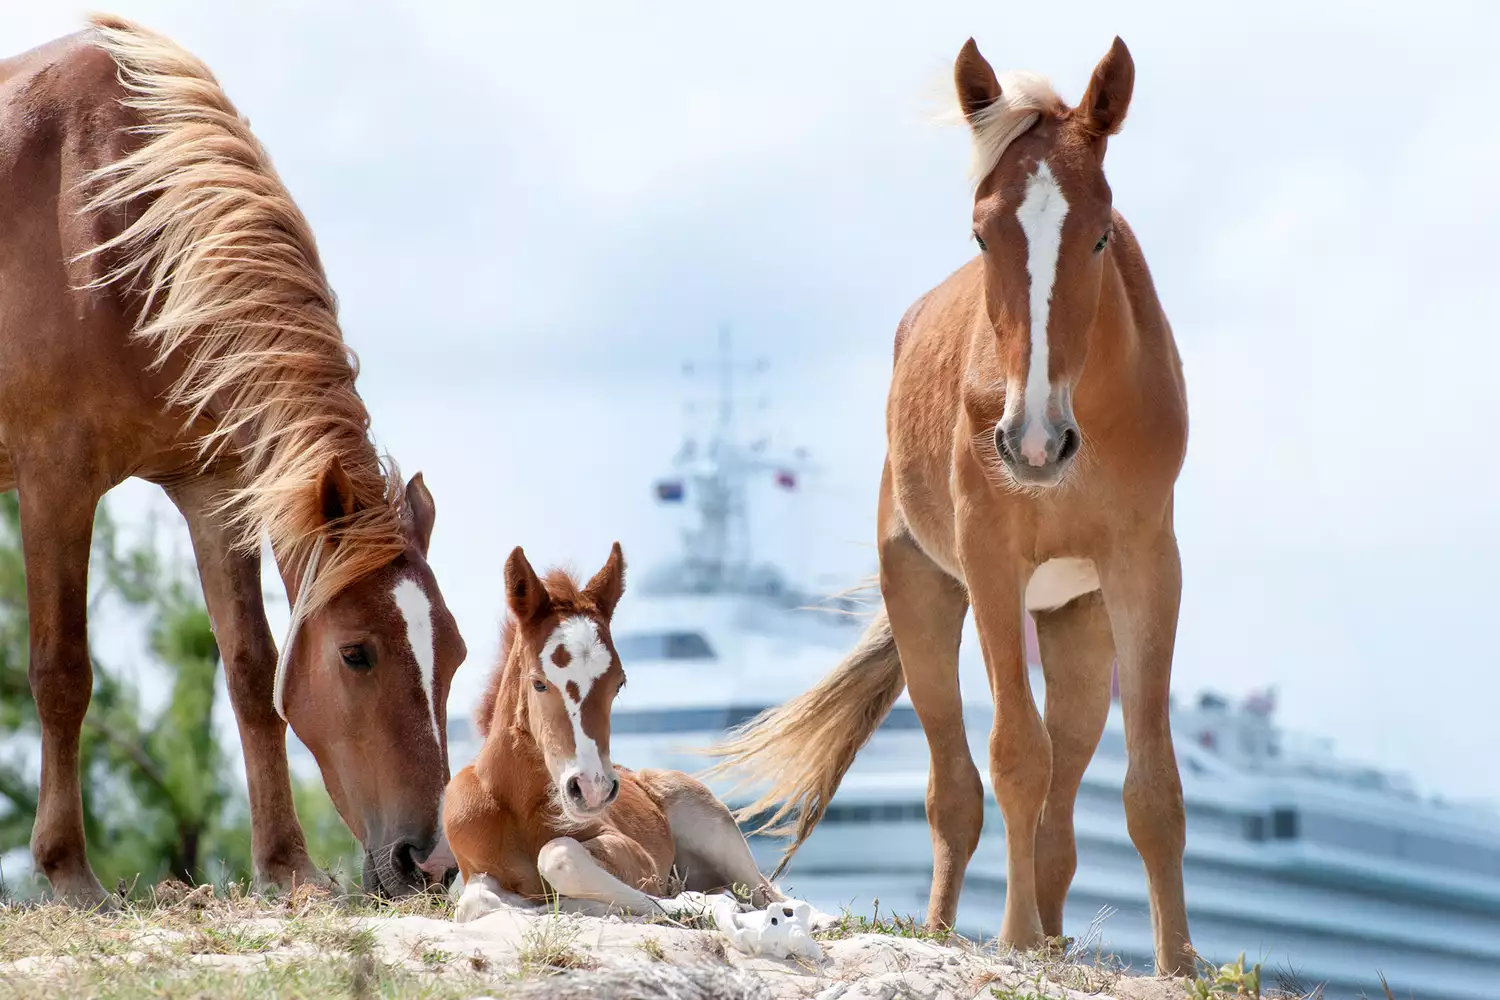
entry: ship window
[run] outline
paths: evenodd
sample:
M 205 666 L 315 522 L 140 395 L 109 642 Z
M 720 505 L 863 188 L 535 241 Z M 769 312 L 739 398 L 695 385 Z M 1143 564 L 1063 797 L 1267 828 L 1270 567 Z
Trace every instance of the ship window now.
M 1260 815 L 1250 815 L 1243 817 L 1244 831 L 1245 838 L 1251 841 L 1260 842 L 1266 840 L 1266 826 L 1265 817 Z
M 1289 840 L 1298 838 L 1298 813 L 1292 809 L 1282 808 L 1273 810 L 1272 815 L 1272 835 L 1275 840 Z
M 616 650 L 627 665 L 634 660 L 695 660 L 714 659 L 715 655 L 711 647 L 702 634 L 694 632 L 669 632 L 665 633 L 637 633 L 620 636 L 615 639 Z

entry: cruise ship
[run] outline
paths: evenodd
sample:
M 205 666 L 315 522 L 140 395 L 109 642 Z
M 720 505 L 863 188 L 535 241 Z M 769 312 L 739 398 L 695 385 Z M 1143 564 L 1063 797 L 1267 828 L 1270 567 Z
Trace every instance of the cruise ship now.
M 1195 946 L 1206 960 L 1262 962 L 1268 984 L 1281 978 L 1333 999 L 1383 995 L 1381 974 L 1397 995 L 1432 1000 L 1493 1000 L 1500 959 L 1500 815 L 1422 798 L 1403 777 L 1340 760 L 1325 741 L 1301 740 L 1277 727 L 1273 691 L 1232 700 L 1210 692 L 1175 706 L 1172 722 L 1187 810 L 1186 897 Z M 685 439 L 670 473 L 654 484 L 657 499 L 683 521 L 681 550 L 656 564 L 637 554 L 632 584 L 616 615 L 614 637 L 631 680 L 613 709 L 612 757 L 623 765 L 701 771 L 707 761 L 693 752 L 720 739 L 726 730 L 810 687 L 856 642 L 868 605 L 809 594 L 775 566 L 754 559 L 749 512 L 761 490 L 798 488 L 801 455 L 778 458 L 762 445 L 744 445 L 736 434 L 728 335 L 721 333 L 719 358 L 692 373 L 713 375 L 720 393 L 711 425 Z M 829 912 L 925 914 L 931 876 L 931 847 L 924 811 L 928 750 L 910 702 L 904 695 L 849 771 L 819 827 L 799 852 L 783 881 L 784 889 Z M 1076 811 L 1078 869 L 1065 912 L 1065 932 L 1087 950 L 1148 973 L 1153 965 L 1144 868 L 1126 832 L 1121 794 L 1127 753 L 1119 707 L 1113 704 L 1104 737 L 1082 784 Z M 957 930 L 987 940 L 997 931 L 1006 886 L 1003 823 L 988 791 L 984 832 L 964 883 Z M 973 625 L 966 629 L 960 664 L 971 750 L 984 775 L 991 711 Z M 467 718 L 449 717 L 453 766 L 462 766 L 479 749 Z M 1046 697 L 1033 631 L 1028 618 L 1028 654 L 1038 698 Z M 774 866 L 781 844 L 754 836 L 752 846 L 766 870 Z

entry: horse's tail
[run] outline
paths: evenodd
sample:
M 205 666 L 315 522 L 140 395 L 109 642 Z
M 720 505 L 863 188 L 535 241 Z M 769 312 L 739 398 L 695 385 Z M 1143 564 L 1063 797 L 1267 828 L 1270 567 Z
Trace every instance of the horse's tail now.
M 812 832 L 857 754 L 887 715 L 904 688 L 902 667 L 886 612 L 882 606 L 855 647 L 838 666 L 809 691 L 776 708 L 767 711 L 732 731 L 724 741 L 703 752 L 721 760 L 706 773 L 736 776 L 739 787 L 765 788 L 759 798 L 735 814 L 741 822 L 759 820 L 756 832 L 779 836 L 795 835 L 771 878 L 778 878 L 800 846 Z

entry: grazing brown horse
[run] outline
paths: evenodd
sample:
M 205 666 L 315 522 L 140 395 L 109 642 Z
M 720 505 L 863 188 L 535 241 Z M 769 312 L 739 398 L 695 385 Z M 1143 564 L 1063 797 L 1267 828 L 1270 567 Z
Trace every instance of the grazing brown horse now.
M 581 590 L 571 576 L 557 570 L 540 580 L 520 548 L 513 550 L 504 569 L 509 611 L 500 661 L 475 718 L 486 740 L 475 762 L 456 773 L 445 795 L 444 828 L 465 884 L 457 919 L 470 920 L 502 905 L 503 896 L 542 899 L 550 889 L 560 896 L 644 914 L 679 912 L 674 900 L 663 899 L 675 869 L 690 893 L 745 886 L 762 906 L 783 898 L 761 875 L 730 811 L 699 782 L 681 772 L 654 770 L 635 772 L 611 764 L 609 752 L 610 712 L 626 676 L 610 636 L 610 620 L 624 589 L 624 558 L 617 543 L 604 567 Z
M 1180 595 L 1180 562 L 1173 530 L 1173 491 L 1186 449 L 1188 408 L 1178 352 L 1138 242 L 1112 204 L 1102 165 L 1108 140 L 1122 125 L 1133 88 L 1133 62 L 1118 38 L 1095 70 L 1080 105 L 1069 108 L 1042 80 L 1025 73 L 999 79 L 970 39 L 954 67 L 959 100 L 973 135 L 977 182 L 971 226 L 980 254 L 913 305 L 897 329 L 878 523 L 882 611 L 855 651 L 814 689 L 746 726 L 714 751 L 722 768 L 767 790 L 743 815 L 767 810 L 796 837 L 787 857 L 812 831 L 845 771 L 905 685 L 930 743 L 929 819 L 936 862 L 928 918 L 933 925 L 951 925 L 983 817 L 983 787 L 964 733 L 957 669 L 961 624 L 972 606 L 994 701 L 989 773 L 1006 831 L 1007 894 L 1000 937 L 1021 948 L 1062 932 L 1063 901 L 1077 865 L 1072 814 L 1079 783 L 1105 726 L 1116 654 L 1129 752 L 1124 794 L 1128 830 L 1146 865 L 1158 970 L 1178 974 L 1191 968 L 1182 879 L 1184 814 L 1168 716 L 1168 690 Z M 1023 657 L 1023 613 L 1035 615 L 1046 687 L 1045 719 L 1038 714 Z
M 342 817 L 364 846 L 366 888 L 401 895 L 427 883 L 420 866 L 439 843 L 440 796 L 448 774 L 444 711 L 448 685 L 466 650 L 426 561 L 435 505 L 419 474 L 405 485 L 382 461 L 368 437 L 369 416 L 355 388 L 357 361 L 344 342 L 311 231 L 249 129 L 203 64 L 167 39 L 110 16 L 87 29 L 0 64 L 0 490 L 19 489 L 30 623 L 30 680 L 41 724 L 42 775 L 31 853 L 58 897 L 85 906 L 108 901 L 86 858 L 78 773 L 80 729 L 92 691 L 85 600 L 93 514 L 103 493 L 132 475 L 162 485 L 187 521 L 244 748 L 257 880 L 282 886 L 326 879 L 311 863 L 292 802 L 285 743 L 287 722 L 314 754 Z M 267 534 L 295 611 L 280 659 L 265 617 L 260 582 L 261 533 Z

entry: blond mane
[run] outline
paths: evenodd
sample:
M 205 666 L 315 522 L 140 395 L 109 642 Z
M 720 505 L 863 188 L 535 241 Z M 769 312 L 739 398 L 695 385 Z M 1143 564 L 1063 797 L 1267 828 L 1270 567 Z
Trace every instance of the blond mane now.
M 976 114 L 970 123 L 973 137 L 973 148 L 970 172 L 971 179 L 977 184 L 992 172 L 1011 143 L 1026 132 L 1045 114 L 1059 114 L 1067 108 L 1046 78 L 1026 71 L 1009 71 L 998 75 L 1002 96 Z
M 369 438 L 369 415 L 354 387 L 359 361 L 342 339 L 335 306 L 309 225 L 280 180 L 265 151 L 204 64 L 168 39 L 115 16 L 94 16 L 95 43 L 112 56 L 127 94 L 122 103 L 140 114 L 144 146 L 89 175 L 89 211 L 140 211 L 130 226 L 87 253 L 108 255 L 112 266 L 94 285 L 122 282 L 144 302 L 132 336 L 153 346 L 158 366 L 172 360 L 183 368 L 166 401 L 186 411 L 189 424 L 211 409 L 216 425 L 202 438 L 200 456 L 207 461 L 229 450 L 244 467 L 241 483 L 220 506 L 244 551 L 255 551 L 265 530 L 279 559 L 298 569 L 316 567 L 297 601 L 305 616 L 361 577 L 389 563 L 408 546 L 402 515 L 403 488 L 392 464 L 382 461 Z M 322 553 L 327 526 L 321 505 L 320 478 L 336 458 L 352 483 L 355 513 L 332 525 L 339 543 Z

